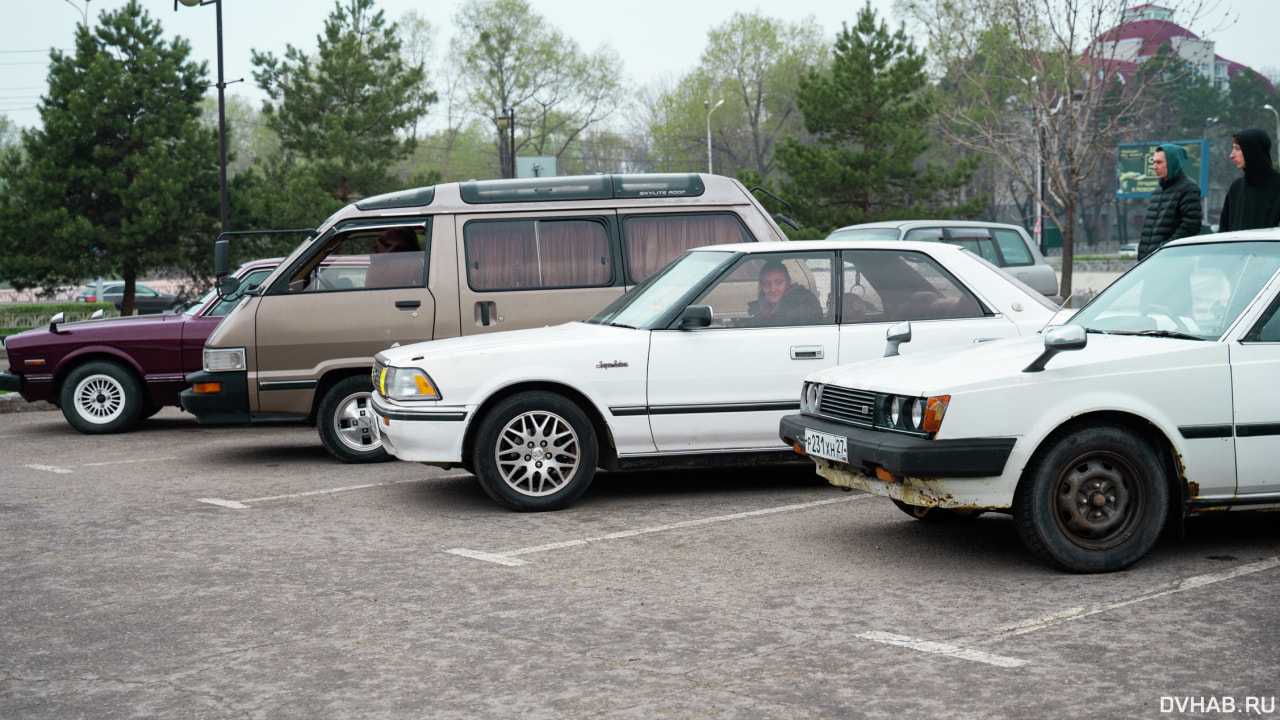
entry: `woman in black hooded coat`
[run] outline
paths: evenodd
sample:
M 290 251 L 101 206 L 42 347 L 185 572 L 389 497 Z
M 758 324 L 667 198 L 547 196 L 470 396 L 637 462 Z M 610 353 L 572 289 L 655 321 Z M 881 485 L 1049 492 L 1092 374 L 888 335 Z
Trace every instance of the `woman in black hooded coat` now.
M 1280 175 L 1271 164 L 1271 140 L 1264 130 L 1252 128 L 1234 134 L 1232 158 L 1238 168 L 1244 169 L 1244 176 L 1236 179 L 1229 188 L 1222 209 L 1219 224 L 1219 232 L 1280 226 Z

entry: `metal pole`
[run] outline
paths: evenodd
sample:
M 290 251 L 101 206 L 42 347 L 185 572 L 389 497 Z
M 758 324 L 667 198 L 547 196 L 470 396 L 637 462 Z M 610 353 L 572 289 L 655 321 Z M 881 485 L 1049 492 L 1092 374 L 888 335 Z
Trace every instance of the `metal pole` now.
M 220 182 L 220 216 L 221 232 L 227 232 L 229 228 L 229 203 L 227 179 L 227 145 L 225 111 L 225 87 L 223 53 L 222 10 L 221 0 L 215 0 L 217 34 L 218 96 L 219 130 L 219 141 L 220 149 L 219 160 Z
M 711 129 L 710 122 L 711 114 L 719 107 L 723 104 L 724 100 L 721 99 L 713 106 L 709 108 L 707 115 L 706 128 L 707 126 L 707 150 L 708 174 L 713 174 L 712 163 L 712 152 Z M 704 102 L 704 107 L 709 106 L 709 100 Z

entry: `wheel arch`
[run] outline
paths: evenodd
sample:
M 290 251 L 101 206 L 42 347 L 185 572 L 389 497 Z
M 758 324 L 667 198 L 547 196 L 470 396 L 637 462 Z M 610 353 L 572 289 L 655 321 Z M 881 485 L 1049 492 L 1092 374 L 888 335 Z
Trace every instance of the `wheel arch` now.
M 311 425 L 316 426 L 319 408 L 324 398 L 335 385 L 348 378 L 362 375 L 369 377 L 372 371 L 372 363 L 366 367 L 349 367 L 335 368 L 328 371 L 319 378 L 312 398 L 310 410 L 306 421 Z
M 463 439 L 462 458 L 469 458 L 474 450 L 475 440 L 481 424 L 479 420 L 488 414 L 495 406 L 511 396 L 530 391 L 543 391 L 560 395 L 573 402 L 587 415 L 599 440 L 598 465 L 607 469 L 616 469 L 617 461 L 615 445 L 610 428 L 599 409 L 586 395 L 572 386 L 562 383 L 544 380 L 518 383 L 501 388 L 485 399 L 472 415 Z
M 1043 454 L 1061 437 L 1087 425 L 1110 424 L 1129 430 L 1149 444 L 1161 462 L 1160 472 L 1169 490 L 1169 520 L 1177 520 L 1179 527 L 1183 518 L 1189 493 L 1176 448 L 1172 441 L 1163 430 L 1146 418 L 1132 413 L 1114 410 L 1103 410 L 1090 412 L 1074 416 L 1061 423 L 1043 437 L 1027 460 L 1019 477 L 1019 486 L 1028 481 L 1028 471 Z
M 61 391 L 68 375 L 77 368 L 87 363 L 98 361 L 110 362 L 119 366 L 132 375 L 144 392 L 148 400 L 154 400 L 151 394 L 151 389 L 145 380 L 145 376 L 142 370 L 130 356 L 120 353 L 99 349 L 87 351 L 65 358 L 54 373 L 53 381 L 52 394 L 54 398 L 60 398 Z

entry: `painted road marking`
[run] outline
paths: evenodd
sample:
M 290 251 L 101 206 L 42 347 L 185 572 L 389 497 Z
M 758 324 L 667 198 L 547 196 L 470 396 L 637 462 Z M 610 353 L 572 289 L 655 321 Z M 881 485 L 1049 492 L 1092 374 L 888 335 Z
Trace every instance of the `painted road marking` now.
M 1072 608 L 1038 618 L 1031 619 L 959 640 L 952 644 L 941 643 L 878 631 L 863 633 L 856 636 L 873 641 L 912 649 L 920 652 L 943 655 L 1005 667 L 1020 667 L 1028 661 L 995 655 L 972 649 L 968 645 L 995 641 L 1030 633 L 1070 621 L 1150 600 L 1204 587 L 1236 578 L 1280 567 L 1280 555 L 1271 558 L 1215 573 L 1201 575 L 1174 581 L 1147 592 L 1121 599 Z
M 578 547 L 600 542 L 633 537 L 641 535 L 718 523 L 804 509 L 826 505 L 874 497 L 866 494 L 860 494 L 835 499 L 811 502 L 686 521 L 664 525 L 612 533 L 596 537 L 564 541 L 494 553 L 463 548 L 449 549 L 448 553 L 508 566 L 526 565 L 527 561 L 514 559 L 518 556 L 573 547 Z
M 996 655 L 965 647 L 925 640 L 885 632 L 873 631 L 858 634 L 857 637 L 881 643 L 912 649 L 923 653 L 936 654 L 993 665 L 1010 668 L 1024 666 L 1028 661 Z
M 156 462 L 176 459 L 177 456 L 170 456 L 166 457 L 138 459 L 92 463 L 87 463 L 70 467 L 36 464 L 30 464 L 23 466 L 28 468 L 60 474 L 66 474 L 73 473 L 75 467 L 99 467 L 111 465 Z
M 421 477 L 416 479 L 364 484 L 360 485 L 310 491 L 247 499 L 238 501 L 215 498 L 198 498 L 197 502 L 233 509 L 247 509 L 250 503 L 255 503 L 339 493 L 377 487 L 381 487 L 421 481 Z

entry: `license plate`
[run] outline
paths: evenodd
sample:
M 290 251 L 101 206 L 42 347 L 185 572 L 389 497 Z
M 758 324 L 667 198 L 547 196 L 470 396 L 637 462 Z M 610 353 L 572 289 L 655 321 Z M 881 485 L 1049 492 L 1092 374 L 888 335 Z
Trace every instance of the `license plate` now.
M 847 438 L 810 429 L 805 429 L 805 451 L 810 455 L 843 462 L 848 462 L 847 447 Z

